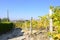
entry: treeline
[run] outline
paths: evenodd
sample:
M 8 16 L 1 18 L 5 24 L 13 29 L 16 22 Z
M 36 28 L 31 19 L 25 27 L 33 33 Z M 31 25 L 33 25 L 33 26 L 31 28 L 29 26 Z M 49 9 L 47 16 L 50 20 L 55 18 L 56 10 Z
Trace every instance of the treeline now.
M 9 22 L 9 19 L 7 18 L 3 18 L 1 19 L 0 17 L 0 23 L 5 22 Z

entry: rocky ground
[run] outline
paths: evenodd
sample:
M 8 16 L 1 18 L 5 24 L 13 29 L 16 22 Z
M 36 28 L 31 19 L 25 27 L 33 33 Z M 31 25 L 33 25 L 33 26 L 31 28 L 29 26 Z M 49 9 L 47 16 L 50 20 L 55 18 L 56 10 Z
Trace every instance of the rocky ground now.
M 14 28 L 16 29 L 12 29 L 14 30 L 6 34 L 4 34 L 0 36 L 0 40 L 49 40 L 49 39 L 45 31 L 44 32 L 40 31 L 42 32 L 36 32 L 32 34 L 31 35 L 29 31 L 24 32 L 26 33 L 21 32 L 21 29 L 17 28 Z
M 0 36 L 0 40 L 9 40 L 10 39 L 19 37 L 23 35 L 23 32 L 20 31 L 22 30 L 18 28 L 14 28 L 13 30 L 8 33 L 4 34 Z

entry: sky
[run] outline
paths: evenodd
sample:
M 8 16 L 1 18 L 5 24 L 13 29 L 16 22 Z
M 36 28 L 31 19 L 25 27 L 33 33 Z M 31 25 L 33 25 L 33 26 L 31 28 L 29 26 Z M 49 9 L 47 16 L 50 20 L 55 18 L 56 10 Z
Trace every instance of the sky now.
M 9 12 L 9 17 L 11 20 L 24 19 L 30 19 L 31 17 L 36 18 L 38 18 L 38 16 L 42 16 L 48 14 L 49 13 L 49 9 L 50 5 L 55 6 L 60 6 L 60 0 L 0 0 L 0 18 L 4 18 L 7 17 L 7 9 Z

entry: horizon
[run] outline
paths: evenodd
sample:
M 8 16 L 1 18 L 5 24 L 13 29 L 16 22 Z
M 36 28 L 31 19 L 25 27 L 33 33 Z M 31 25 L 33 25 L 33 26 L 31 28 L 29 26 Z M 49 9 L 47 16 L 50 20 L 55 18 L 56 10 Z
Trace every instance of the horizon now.
M 0 15 L 1 13 L 0 18 L 4 18 L 7 17 L 7 9 L 9 12 L 9 16 L 10 20 L 15 20 L 19 19 L 17 20 L 22 19 L 30 19 L 32 17 L 36 19 L 38 19 L 38 16 L 42 16 L 48 14 L 49 13 L 49 9 L 50 5 L 55 6 L 60 6 L 60 0 L 0 0 Z

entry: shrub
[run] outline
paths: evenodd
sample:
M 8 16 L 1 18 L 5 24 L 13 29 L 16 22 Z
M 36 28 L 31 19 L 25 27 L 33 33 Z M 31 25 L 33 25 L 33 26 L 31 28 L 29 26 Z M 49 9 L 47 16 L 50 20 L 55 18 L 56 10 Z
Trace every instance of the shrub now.
M 14 24 L 9 22 L 7 23 L 0 23 L 0 34 L 2 34 L 8 32 L 12 29 L 14 28 Z

